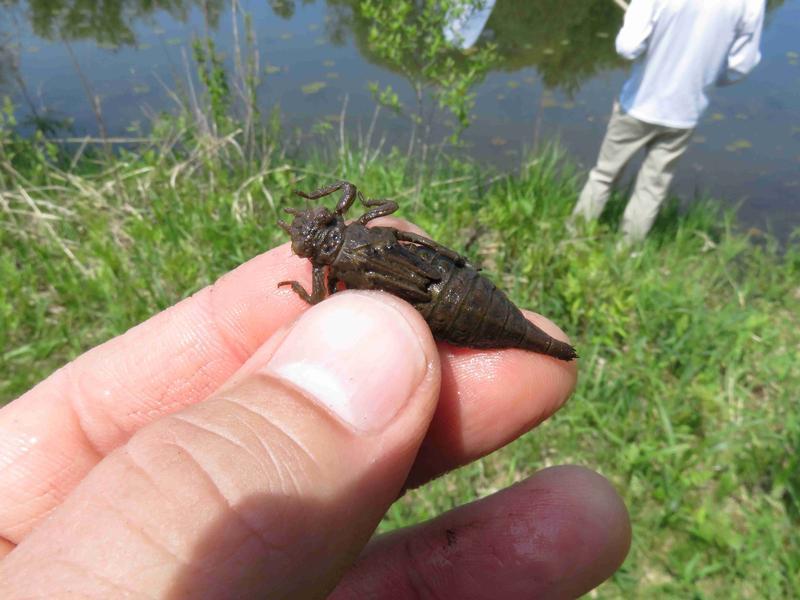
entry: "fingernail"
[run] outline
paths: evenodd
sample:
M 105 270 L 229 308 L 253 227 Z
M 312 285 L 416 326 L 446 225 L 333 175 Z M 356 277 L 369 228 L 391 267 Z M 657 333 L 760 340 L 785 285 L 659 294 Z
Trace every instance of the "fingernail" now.
M 340 293 L 309 309 L 295 324 L 266 367 L 267 372 L 302 390 L 352 428 L 360 432 L 373 433 L 385 428 L 402 409 L 422 381 L 426 371 L 427 360 L 422 346 L 412 326 L 397 309 L 374 295 L 354 293 Z

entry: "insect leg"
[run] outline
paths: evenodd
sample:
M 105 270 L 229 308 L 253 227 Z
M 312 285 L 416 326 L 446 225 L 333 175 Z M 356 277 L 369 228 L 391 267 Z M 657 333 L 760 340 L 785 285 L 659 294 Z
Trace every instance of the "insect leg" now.
M 353 185 L 343 181 L 339 181 L 332 184 L 318 189 L 308 193 L 298 190 L 293 191 L 295 194 L 309 200 L 314 200 L 329 195 L 347 185 Z
M 292 290 L 302 299 L 308 303 L 313 304 L 311 297 L 299 281 L 293 280 L 288 280 L 286 281 L 282 281 L 277 284 L 277 287 L 287 286 L 291 286 Z
M 394 213 L 398 208 L 397 202 L 385 200 L 362 200 L 363 204 L 368 207 L 375 207 L 363 214 L 357 221 L 359 223 L 363 225 L 373 219 Z
M 313 305 L 321 301 L 326 297 L 325 276 L 325 266 L 314 266 L 312 272 L 312 292 L 311 296 Z
M 312 273 L 312 291 L 310 295 L 301 283 L 295 280 L 278 282 L 278 287 L 289 285 L 295 293 L 308 303 L 313 305 L 318 303 L 325 298 L 325 289 L 324 280 L 325 268 L 314 266 Z
M 335 212 L 340 215 L 344 215 L 346 212 L 352 205 L 355 199 L 357 193 L 357 189 L 355 185 L 349 182 L 341 181 L 341 186 L 343 189 L 343 194 L 336 206 Z
M 282 220 L 279 220 L 277 224 L 282 229 L 288 234 L 291 236 L 291 228 L 287 223 Z
M 318 189 L 309 193 L 295 190 L 296 194 L 306 199 L 313 200 L 329 195 L 342 188 L 343 192 L 342 197 L 337 204 L 336 209 L 336 214 L 344 214 L 353 203 L 357 193 L 357 189 L 355 185 L 346 181 L 340 181 Z
M 398 230 L 396 234 L 398 240 L 417 244 L 428 248 L 454 261 L 457 266 L 471 266 L 465 257 L 446 247 L 430 239 L 415 233 Z

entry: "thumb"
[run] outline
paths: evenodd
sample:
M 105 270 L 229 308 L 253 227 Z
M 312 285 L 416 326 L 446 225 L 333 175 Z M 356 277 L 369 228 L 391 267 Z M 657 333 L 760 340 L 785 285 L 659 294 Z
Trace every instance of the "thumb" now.
M 411 306 L 385 294 L 345 291 L 306 311 L 290 328 L 275 335 L 210 399 L 164 418 L 139 431 L 127 444 L 104 459 L 52 515 L 0 563 L 0 576 L 11 596 L 53 596 L 68 589 L 73 596 L 116 597 L 126 594 L 165 597 L 322 597 L 334 587 L 343 570 L 354 560 L 401 489 L 432 416 L 438 394 L 440 374 L 438 354 L 427 325 Z

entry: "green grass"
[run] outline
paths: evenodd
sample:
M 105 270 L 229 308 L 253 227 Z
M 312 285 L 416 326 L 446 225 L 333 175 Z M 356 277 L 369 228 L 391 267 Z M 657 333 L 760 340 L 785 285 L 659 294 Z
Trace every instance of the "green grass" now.
M 577 237 L 565 234 L 564 222 L 576 198 L 575 178 L 554 153 L 545 153 L 516 175 L 492 176 L 468 161 L 442 165 L 418 187 L 407 163 L 398 155 L 369 160 L 347 150 L 298 161 L 263 152 L 258 160 L 244 158 L 232 136 L 228 141 L 202 136 L 185 139 L 177 151 L 158 146 L 110 158 L 86 154 L 73 165 L 52 148 L 7 136 L 0 152 L 0 248 L 0 403 L 14 398 L 69 359 L 185 297 L 285 237 L 274 224 L 293 187 L 305 188 L 340 177 L 353 179 L 371 196 L 398 198 L 402 215 L 419 223 L 437 239 L 469 254 L 522 305 L 546 314 L 568 331 L 582 356 L 580 383 L 571 401 L 555 418 L 501 451 L 407 495 L 390 510 L 385 529 L 412 523 L 503 487 L 549 464 L 584 463 L 607 476 L 623 494 L 633 519 L 634 545 L 620 573 L 598 590 L 598 597 L 788 598 L 800 588 L 800 411 L 796 408 L 800 377 L 800 253 L 795 245 L 781 252 L 771 238 L 748 238 L 733 229 L 733 216 L 705 201 L 681 216 L 673 206 L 664 211 L 651 237 L 633 252 L 618 250 L 614 222 L 622 204 L 617 200 L 605 222 L 588 225 Z

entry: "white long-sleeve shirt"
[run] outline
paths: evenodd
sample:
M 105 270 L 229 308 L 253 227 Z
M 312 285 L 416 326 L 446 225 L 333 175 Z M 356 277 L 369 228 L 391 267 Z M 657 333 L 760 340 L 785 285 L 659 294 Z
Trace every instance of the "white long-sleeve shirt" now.
M 765 0 L 632 0 L 625 16 L 624 24 L 616 39 L 616 50 L 625 59 L 636 60 L 631 75 L 624 85 L 619 99 L 623 110 L 641 121 L 677 128 L 694 128 L 709 102 L 708 92 L 711 87 L 735 82 L 742 78 L 760 62 L 759 46 L 765 11 Z

